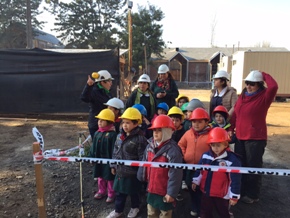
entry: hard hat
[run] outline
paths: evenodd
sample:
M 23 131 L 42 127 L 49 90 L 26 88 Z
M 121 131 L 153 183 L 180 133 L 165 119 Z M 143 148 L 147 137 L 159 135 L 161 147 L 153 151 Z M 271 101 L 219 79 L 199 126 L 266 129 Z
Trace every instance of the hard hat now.
M 208 144 L 215 143 L 224 142 L 228 142 L 230 139 L 228 134 L 226 130 L 220 127 L 216 127 L 212 129 L 209 133 L 207 142 Z
M 190 101 L 189 102 L 186 108 L 187 111 L 192 111 L 196 109 L 197 108 L 205 108 L 204 105 L 199 99 L 194 98 Z
M 174 124 L 173 122 L 169 116 L 162 114 L 160 115 L 158 115 L 154 120 L 151 127 L 147 129 L 152 129 L 167 128 L 171 128 L 174 132 L 175 128 Z
M 256 82 L 260 82 L 264 81 L 263 76 L 261 72 L 257 70 L 253 70 L 253 72 L 252 70 L 244 80 L 247 81 Z
M 134 108 L 138 109 L 138 110 L 143 116 L 147 116 L 147 109 L 141 104 L 136 104 L 131 107 Z
M 108 109 L 104 109 L 96 116 L 95 116 L 96 118 L 109 121 L 114 122 L 115 120 L 115 116 L 112 110 Z
M 225 114 L 226 115 L 226 119 L 229 115 L 228 111 L 224 106 L 220 105 L 216 107 L 215 107 L 212 113 L 214 115 L 216 113 L 221 112 Z
M 184 114 L 180 108 L 176 106 L 172 106 L 174 107 L 170 108 L 170 110 L 169 110 L 167 115 L 169 116 L 175 114 L 181 115 L 183 120 L 184 118 Z
M 139 78 L 137 82 L 137 83 L 141 82 L 145 82 L 150 83 L 151 82 L 150 77 L 146 74 L 142 74 Z
M 229 75 L 226 71 L 222 70 L 218 71 L 217 72 L 213 77 L 213 79 L 221 78 L 225 78 L 225 79 L 229 80 Z
M 125 108 L 124 107 L 124 105 L 123 101 L 115 97 L 107 101 L 108 102 L 103 104 L 109 106 L 110 106 L 120 110 L 121 109 Z
M 183 111 L 181 112 L 186 112 L 188 110 L 186 109 L 189 103 L 190 102 L 187 102 L 183 104 L 180 109 Z
M 139 125 L 140 124 L 142 123 L 142 116 L 138 109 L 130 107 L 128 108 L 124 111 L 124 112 L 121 117 L 122 119 L 137 120 Z
M 177 103 L 181 98 L 185 98 L 187 102 L 189 102 L 189 98 L 186 96 L 182 94 L 179 94 L 176 100 Z
M 112 78 L 111 74 L 106 70 L 101 70 L 97 72 L 93 72 L 92 75 L 92 76 L 95 80 L 95 82 L 98 82 L 108 80 L 114 80 L 114 78 Z
M 197 108 L 194 110 L 193 111 L 190 116 L 190 120 L 189 118 L 190 121 L 195 120 L 201 120 L 203 119 L 210 120 L 209 114 L 208 113 L 205 109 L 201 108 Z
M 159 66 L 158 70 L 158 74 L 164 74 L 170 71 L 169 70 L 169 69 L 167 65 L 165 64 L 163 64 Z
M 157 105 L 157 109 L 162 109 L 166 111 L 167 113 L 169 109 L 169 106 L 164 102 L 162 102 Z

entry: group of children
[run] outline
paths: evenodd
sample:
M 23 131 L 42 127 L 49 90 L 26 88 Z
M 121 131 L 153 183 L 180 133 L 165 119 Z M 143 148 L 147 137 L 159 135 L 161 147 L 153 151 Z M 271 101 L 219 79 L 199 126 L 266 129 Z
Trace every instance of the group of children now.
M 239 158 L 229 149 L 229 137 L 227 131 L 228 125 L 227 121 L 228 115 L 226 109 L 220 106 L 214 110 L 211 118 L 200 100 L 195 98 L 189 101 L 188 96 L 180 95 L 177 99 L 177 104 L 170 109 L 166 103 L 158 103 L 157 108 L 157 113 L 150 121 L 147 117 L 146 108 L 140 103 L 128 108 L 121 114 L 121 110 L 124 105 L 120 99 L 114 98 L 109 100 L 106 104 L 108 108 L 101 111 L 97 116 L 99 128 L 95 134 L 90 152 L 90 157 L 124 160 L 133 160 L 155 162 L 198 164 L 225 166 L 240 166 Z M 131 208 L 127 217 L 136 217 L 139 212 L 140 201 L 139 196 L 143 183 L 147 183 L 147 217 L 172 217 L 172 211 L 175 205 L 175 200 L 182 200 L 181 192 L 182 188 L 188 189 L 191 197 L 191 215 L 198 217 L 211 217 L 214 209 L 222 217 L 230 217 L 229 205 L 235 205 L 239 198 L 240 188 L 240 174 L 206 171 L 186 171 L 181 169 L 169 168 L 137 167 L 122 165 L 96 164 L 94 168 L 94 178 L 98 178 L 98 191 L 93 198 L 101 199 L 107 196 L 106 203 L 115 202 L 115 208 L 106 218 L 119 217 L 123 215 L 126 199 L 130 194 L 131 202 Z

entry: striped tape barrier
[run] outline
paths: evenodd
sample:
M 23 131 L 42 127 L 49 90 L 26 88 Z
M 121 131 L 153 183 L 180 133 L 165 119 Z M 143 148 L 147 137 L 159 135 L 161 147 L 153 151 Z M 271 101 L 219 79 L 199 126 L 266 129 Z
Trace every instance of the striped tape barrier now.
M 140 167 L 144 167 L 167 168 L 179 169 L 196 170 L 204 170 L 218 172 L 238 173 L 247 174 L 269 175 L 284 176 L 290 176 L 290 170 L 286 169 L 259 168 L 237 167 L 232 167 L 216 166 L 192 164 L 172 163 L 153 162 L 139 161 L 125 160 L 105 159 L 99 158 L 77 157 L 72 157 L 66 156 L 62 157 L 54 156 L 44 156 L 40 157 L 34 158 L 36 164 L 41 162 L 44 158 L 45 159 L 53 161 L 70 162 L 77 162 L 90 163 L 101 164 L 122 165 Z

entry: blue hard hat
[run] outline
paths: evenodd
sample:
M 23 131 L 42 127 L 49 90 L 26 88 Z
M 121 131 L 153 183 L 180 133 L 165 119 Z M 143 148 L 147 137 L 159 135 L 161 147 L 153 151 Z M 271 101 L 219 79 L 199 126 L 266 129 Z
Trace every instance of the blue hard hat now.
M 162 102 L 157 105 L 157 109 L 162 109 L 166 111 L 167 113 L 169 110 L 169 106 L 164 102 Z
M 143 116 L 147 116 L 147 109 L 141 104 L 136 104 L 132 106 L 132 107 L 137 109 Z

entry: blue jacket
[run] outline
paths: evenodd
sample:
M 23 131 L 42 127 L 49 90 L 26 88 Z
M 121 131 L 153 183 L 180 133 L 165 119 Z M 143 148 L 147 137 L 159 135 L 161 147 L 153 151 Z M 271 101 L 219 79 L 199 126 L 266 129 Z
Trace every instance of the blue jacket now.
M 203 170 L 204 171 L 197 170 L 194 175 L 192 182 L 200 186 L 201 191 L 210 197 L 217 197 L 227 199 L 234 199 L 238 200 L 240 198 L 240 194 L 241 178 L 242 174 L 238 173 L 215 172 Z M 221 166 L 225 167 L 230 166 L 235 166 L 240 167 L 241 163 L 237 155 L 227 149 L 224 153 L 217 157 L 216 158 L 211 150 L 203 154 L 198 164 L 207 165 Z

